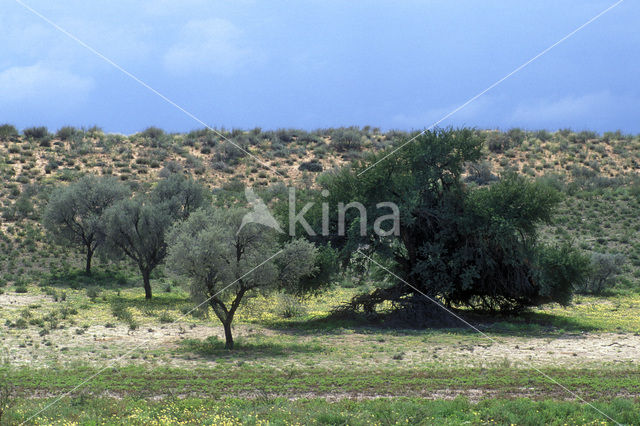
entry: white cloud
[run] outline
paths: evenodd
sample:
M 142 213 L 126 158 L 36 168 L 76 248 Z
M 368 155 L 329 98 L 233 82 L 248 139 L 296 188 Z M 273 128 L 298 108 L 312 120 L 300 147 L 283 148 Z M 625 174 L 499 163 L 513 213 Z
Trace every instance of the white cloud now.
M 587 94 L 580 96 L 570 96 L 557 99 L 542 99 L 525 104 L 518 105 L 513 112 L 509 120 L 513 122 L 531 126 L 542 125 L 546 123 L 558 123 L 563 122 L 570 123 L 595 117 L 602 114 L 608 114 L 610 108 L 619 105 L 619 101 L 607 91 Z
M 464 103 L 462 100 L 459 104 L 451 104 L 447 106 L 430 108 L 424 111 L 413 113 L 404 113 L 396 114 L 392 119 L 393 125 L 403 128 L 423 129 L 428 127 L 441 120 L 436 127 L 446 127 L 454 123 L 474 126 L 480 116 L 487 113 L 487 111 L 491 111 L 496 99 L 488 96 L 478 99 L 454 113 L 452 113 Z
M 13 103 L 20 103 L 21 106 L 32 101 L 39 106 L 44 101 L 55 101 L 58 106 L 70 105 L 84 101 L 94 86 L 93 79 L 79 76 L 68 71 L 56 69 L 39 63 L 31 66 L 16 66 L 0 71 L 0 106 L 6 106 Z
M 230 22 L 222 19 L 214 18 L 203 20 L 194 20 L 187 23 L 181 32 L 180 41 L 169 48 L 164 57 L 164 64 L 169 71 L 177 74 L 198 73 L 210 73 L 227 75 L 232 73 L 242 66 L 250 62 L 255 56 L 251 50 L 240 45 L 242 32 Z

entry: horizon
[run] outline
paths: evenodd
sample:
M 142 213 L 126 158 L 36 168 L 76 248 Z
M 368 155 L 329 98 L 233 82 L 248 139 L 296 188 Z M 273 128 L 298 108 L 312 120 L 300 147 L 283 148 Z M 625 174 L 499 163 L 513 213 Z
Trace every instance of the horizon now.
M 393 132 L 403 132 L 408 134 L 419 133 L 427 129 L 412 129 L 408 130 L 400 129 L 384 129 L 380 127 L 371 125 L 365 125 L 363 126 L 353 126 L 323 127 L 310 129 L 296 128 L 291 127 L 269 128 L 256 127 L 252 128 L 240 128 L 212 127 L 213 131 L 223 133 L 231 133 L 238 130 L 247 133 L 258 129 L 262 132 L 276 132 L 281 130 L 294 131 L 302 131 L 308 133 L 313 133 L 342 128 L 349 129 L 354 128 L 360 131 L 364 131 L 369 127 L 368 131 L 373 133 L 377 130 L 382 134 Z M 168 135 L 188 135 L 189 133 L 207 130 L 206 127 L 195 128 L 185 131 L 168 131 L 158 126 L 148 126 L 131 133 L 127 133 L 107 131 L 100 126 L 96 124 L 89 126 L 77 126 L 65 125 L 55 129 L 49 128 L 47 126 L 31 125 L 21 128 L 19 128 L 11 123 L 0 123 L 0 126 L 14 126 L 22 137 L 24 130 L 45 127 L 50 134 L 54 136 L 60 130 L 66 127 L 71 127 L 78 131 L 87 132 L 91 132 L 93 128 L 107 135 L 118 135 L 129 137 L 142 133 L 146 130 L 153 128 L 158 128 Z M 575 129 L 567 127 L 554 129 L 542 128 L 524 128 L 516 126 L 507 128 L 493 128 L 442 126 L 444 127 L 436 127 L 432 130 L 452 128 L 468 128 L 479 131 L 488 132 L 500 132 L 504 133 L 515 129 L 533 133 L 540 131 L 546 131 L 550 133 L 554 133 L 567 131 L 573 133 L 590 132 L 595 133 L 599 138 L 606 134 L 619 133 L 623 136 L 640 137 L 640 133 L 626 132 L 621 129 L 614 129 L 599 131 L 587 128 L 583 129 Z

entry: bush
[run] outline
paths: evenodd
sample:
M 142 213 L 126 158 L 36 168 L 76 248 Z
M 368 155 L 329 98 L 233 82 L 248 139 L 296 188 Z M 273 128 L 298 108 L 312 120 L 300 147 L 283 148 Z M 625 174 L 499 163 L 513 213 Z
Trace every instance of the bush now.
M 526 137 L 526 133 L 520 129 L 518 128 L 511 128 L 507 133 L 507 137 L 509 138 L 510 144 L 513 147 L 521 145 L 524 141 Z
M 480 185 L 484 185 L 494 181 L 498 180 L 498 177 L 492 173 L 492 166 L 490 162 L 486 161 L 484 161 L 477 163 L 473 163 L 469 165 L 469 173 L 466 179 L 468 181 L 474 182 Z
M 56 132 L 56 137 L 62 141 L 67 141 L 72 139 L 77 133 L 78 132 L 76 128 L 72 126 L 65 126 L 61 128 Z
M 19 134 L 17 130 L 13 125 L 7 124 L 2 124 L 4 125 L 0 125 L 0 140 L 9 140 L 17 137 Z
M 164 311 L 159 317 L 159 321 L 162 323 L 173 323 L 175 320 L 172 315 L 168 312 Z
M 155 140 L 161 138 L 165 134 L 164 130 L 161 129 L 157 127 L 152 126 L 145 129 L 142 133 L 141 131 L 141 135 L 150 139 Z
M 591 258 L 590 270 L 586 279 L 576 286 L 576 292 L 580 294 L 590 294 L 597 295 L 601 294 L 614 285 L 615 279 L 622 271 L 622 267 L 625 262 L 625 257 L 620 254 L 612 254 L 594 253 Z
M 87 295 L 92 301 L 96 299 L 100 294 L 100 290 L 98 287 L 94 286 L 87 288 L 86 293 Z
M 491 152 L 500 153 L 504 152 L 511 147 L 510 138 L 504 133 L 498 131 L 489 133 L 486 137 L 486 143 L 488 148 Z
M 278 293 L 277 297 L 276 308 L 276 314 L 282 318 L 286 319 L 290 318 L 294 318 L 302 316 L 307 312 L 304 306 L 301 302 L 299 298 L 293 295 L 285 293 Z
M 355 150 L 360 150 L 362 147 L 362 139 L 361 134 L 357 131 L 353 129 L 345 129 L 341 128 L 336 130 L 332 133 L 331 138 L 332 142 L 331 145 L 336 151 L 341 152 Z
M 43 126 L 39 126 L 41 127 L 32 127 L 24 129 L 23 132 L 24 136 L 30 139 L 36 140 L 40 140 L 50 135 L 49 134 L 47 127 Z
M 318 172 L 322 172 L 323 171 L 323 167 L 321 163 L 316 159 L 314 159 L 309 161 L 301 163 L 298 169 L 302 171 Z
M 114 317 L 121 321 L 129 323 L 133 322 L 133 316 L 129 309 L 125 306 L 121 304 L 116 304 L 112 306 L 112 313 Z
M 544 142 L 548 141 L 552 139 L 552 134 L 550 133 L 546 130 L 540 130 L 535 132 L 535 137 L 541 141 Z

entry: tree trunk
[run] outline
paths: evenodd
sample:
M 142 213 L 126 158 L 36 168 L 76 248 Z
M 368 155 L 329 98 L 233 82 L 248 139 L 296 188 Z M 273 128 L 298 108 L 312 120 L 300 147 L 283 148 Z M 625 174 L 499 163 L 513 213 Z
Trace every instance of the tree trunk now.
M 234 345 L 231 327 L 231 322 L 229 321 L 223 323 L 225 335 L 225 341 L 226 339 L 225 345 L 225 349 L 229 349 L 229 350 L 233 349 L 233 345 Z
M 92 260 L 93 252 L 90 248 L 87 248 L 86 265 L 85 271 L 86 275 L 91 275 L 91 264 Z
M 152 297 L 152 292 L 150 282 L 150 271 L 146 270 L 142 270 L 143 282 L 144 282 L 145 296 L 146 299 L 151 299 Z

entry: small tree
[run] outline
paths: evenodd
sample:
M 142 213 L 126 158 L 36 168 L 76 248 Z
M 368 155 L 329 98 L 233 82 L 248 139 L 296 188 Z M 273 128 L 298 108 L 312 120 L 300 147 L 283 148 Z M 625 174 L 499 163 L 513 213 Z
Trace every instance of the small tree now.
M 105 234 L 103 224 L 103 214 L 106 209 L 115 202 L 124 198 L 128 195 L 128 190 L 114 178 L 108 177 L 98 177 L 89 175 L 67 186 L 55 190 L 51 196 L 43 217 L 44 226 L 57 241 L 82 246 L 86 256 L 85 269 L 86 273 L 90 275 L 92 258 L 96 250 L 104 241 Z
M 620 254 L 614 254 L 594 253 L 591 257 L 588 276 L 576 286 L 576 292 L 583 294 L 601 294 L 615 282 L 615 278 L 622 272 L 622 267 L 625 262 L 625 257 Z
M 171 216 L 167 210 L 160 207 L 141 197 L 123 200 L 115 204 L 105 212 L 105 227 L 107 237 L 112 248 L 122 253 L 136 263 L 142 275 L 146 299 L 152 299 L 152 291 L 150 283 L 150 274 L 163 260 L 166 253 L 165 233 L 173 221 Z
M 175 173 L 160 181 L 156 186 L 151 194 L 151 198 L 154 203 L 165 209 L 176 219 L 182 220 L 187 218 L 191 212 L 202 206 L 205 199 L 205 188 L 198 182 L 181 174 Z
M 274 233 L 257 224 L 249 224 L 240 228 L 246 210 L 238 208 L 231 209 L 200 210 L 191 215 L 188 220 L 175 225 L 168 234 L 169 246 L 167 264 L 175 273 L 191 278 L 191 294 L 198 303 L 208 302 L 224 328 L 227 349 L 233 349 L 233 339 L 231 327 L 235 314 L 245 294 L 251 291 L 265 291 L 278 288 L 295 289 L 301 278 L 313 274 L 316 254 L 316 250 L 312 243 L 297 239 L 282 246 L 278 243 Z

